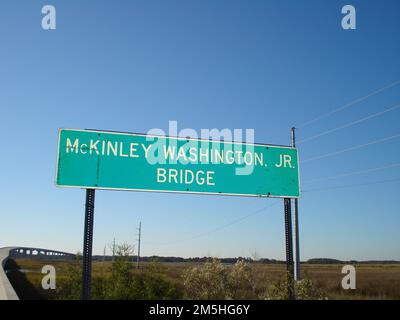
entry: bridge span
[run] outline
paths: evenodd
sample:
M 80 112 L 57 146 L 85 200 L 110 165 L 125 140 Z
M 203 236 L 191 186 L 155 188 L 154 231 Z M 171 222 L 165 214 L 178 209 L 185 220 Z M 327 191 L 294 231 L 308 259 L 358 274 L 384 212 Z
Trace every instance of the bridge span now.
M 1 263 L 0 272 L 0 300 L 19 300 L 17 295 L 8 278 L 4 269 L 6 263 L 8 259 L 13 258 L 35 259 L 44 260 L 75 260 L 77 255 L 69 253 L 55 250 L 39 248 L 23 247 L 4 247 L 0 249 L 0 265 Z

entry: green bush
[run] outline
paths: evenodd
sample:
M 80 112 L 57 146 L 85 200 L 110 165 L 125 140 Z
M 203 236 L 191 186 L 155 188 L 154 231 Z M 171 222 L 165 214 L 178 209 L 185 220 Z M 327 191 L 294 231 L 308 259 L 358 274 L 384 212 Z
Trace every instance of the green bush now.
M 212 261 L 206 263 L 199 267 L 188 268 L 183 275 L 183 280 L 186 296 L 190 299 L 198 300 L 203 299 L 226 299 L 226 293 L 227 273 L 225 269 L 217 259 L 213 259 Z
M 323 293 L 323 292 L 318 289 L 310 279 L 302 279 L 302 280 L 294 282 L 294 286 L 295 296 L 297 300 L 322 300 L 327 299 Z M 268 286 L 267 291 L 262 297 L 263 299 L 272 300 L 284 300 L 288 299 L 288 277 L 285 278 L 273 283 Z
M 254 271 L 249 263 L 242 261 L 238 261 L 231 267 L 225 267 L 216 259 L 214 259 L 200 266 L 187 269 L 183 275 L 183 279 L 186 298 L 195 300 L 204 299 L 266 299 L 277 300 L 288 299 L 288 277 L 282 280 L 275 282 L 271 282 L 263 294 L 258 294 L 257 282 L 254 276 Z M 311 280 L 305 279 L 294 284 L 296 298 L 302 300 L 316 300 L 325 299 L 323 293 L 318 290 Z
M 159 263 L 153 262 L 144 269 L 134 270 L 134 265 L 131 260 L 132 248 L 125 244 L 116 247 L 116 257 L 111 266 L 110 272 L 104 270 L 92 278 L 92 299 L 117 299 L 130 300 L 141 299 L 145 300 L 158 299 L 182 299 L 183 297 L 196 300 L 203 299 L 268 299 L 275 300 L 288 299 L 288 277 L 275 282 L 268 283 L 265 287 L 265 282 L 257 283 L 252 265 L 244 261 L 238 261 L 232 266 L 224 266 L 218 259 L 213 259 L 200 266 L 189 268 L 183 273 L 183 288 L 175 282 L 166 277 L 164 267 Z M 80 299 L 82 278 L 80 265 L 72 265 L 65 276 L 57 280 L 57 296 L 62 299 Z M 326 299 L 323 293 L 308 278 L 294 283 L 296 299 L 305 300 L 315 300 Z
M 253 299 L 257 298 L 254 293 L 255 283 L 252 270 L 250 264 L 239 260 L 233 267 L 224 267 L 217 258 L 210 261 L 203 264 L 202 266 L 190 268 L 184 272 L 183 279 L 185 290 L 185 296 L 190 299 L 198 300 L 203 299 Z
M 254 278 L 254 271 L 249 263 L 242 261 L 238 261 L 230 270 L 228 274 L 227 281 L 227 288 L 228 290 L 227 295 L 229 299 L 256 299 L 257 297 L 255 292 L 256 286 L 256 282 Z
M 82 271 L 81 267 L 77 265 L 71 265 L 68 269 L 65 276 L 57 279 L 57 297 L 60 299 L 73 300 L 77 300 L 81 298 Z
M 153 263 L 148 269 L 134 271 L 130 256 L 133 251 L 127 244 L 117 245 L 115 261 L 111 265 L 110 276 L 103 272 L 100 276 L 92 277 L 92 298 L 100 300 L 107 299 L 111 300 L 160 299 L 181 299 L 183 296 L 183 291 L 178 285 L 168 279 L 157 271 L 162 269 L 157 263 Z M 60 299 L 80 299 L 82 279 L 81 267 L 76 265 L 67 270 L 67 275 L 58 281 L 58 288 L 57 294 Z
M 163 275 L 153 274 L 151 272 L 145 271 L 140 275 L 141 279 L 142 287 L 142 295 L 141 299 L 151 300 L 156 299 L 164 300 L 173 299 L 183 299 L 183 293 L 182 289 L 164 276 Z

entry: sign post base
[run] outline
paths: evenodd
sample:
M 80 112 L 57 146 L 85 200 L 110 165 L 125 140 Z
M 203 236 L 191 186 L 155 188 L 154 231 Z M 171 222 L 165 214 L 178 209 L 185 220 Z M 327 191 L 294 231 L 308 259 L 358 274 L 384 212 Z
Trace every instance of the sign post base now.
M 95 193 L 95 189 L 86 189 L 85 219 L 84 236 L 83 252 L 82 269 L 82 291 L 81 296 L 82 300 L 91 300 L 91 279 L 92 257 L 93 231 Z
M 293 300 L 295 299 L 294 288 L 294 281 L 293 250 L 292 227 L 291 204 L 291 198 L 285 198 L 284 201 L 285 226 L 286 244 L 286 261 L 287 267 L 288 299 Z

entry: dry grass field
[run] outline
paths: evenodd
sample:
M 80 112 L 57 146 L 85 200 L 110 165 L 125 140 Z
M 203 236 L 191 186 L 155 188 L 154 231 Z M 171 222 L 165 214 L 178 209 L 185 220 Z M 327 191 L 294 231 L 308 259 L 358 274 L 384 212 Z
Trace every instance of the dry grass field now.
M 357 286 L 356 290 L 344 290 L 341 286 L 341 280 L 343 276 L 341 272 L 342 265 L 302 264 L 302 276 L 312 280 L 328 299 L 400 299 L 400 264 L 361 264 L 355 265 L 357 273 L 356 282 Z M 55 291 L 41 289 L 42 278 L 41 269 L 46 264 L 52 265 L 56 268 L 57 276 L 57 281 L 62 282 L 67 276 L 72 264 L 78 266 L 81 262 L 26 260 L 21 259 L 8 262 L 8 275 L 21 299 L 57 299 Z M 285 277 L 285 265 L 279 264 L 252 264 L 253 271 L 261 290 L 272 281 L 276 281 Z M 182 278 L 183 271 L 196 265 L 192 263 L 163 263 L 156 265 L 157 271 L 179 285 L 183 287 Z M 111 266 L 111 262 L 93 262 L 93 277 L 100 277 L 107 276 Z M 150 268 L 150 263 L 144 263 L 141 268 Z M 131 272 L 138 272 L 134 268 Z

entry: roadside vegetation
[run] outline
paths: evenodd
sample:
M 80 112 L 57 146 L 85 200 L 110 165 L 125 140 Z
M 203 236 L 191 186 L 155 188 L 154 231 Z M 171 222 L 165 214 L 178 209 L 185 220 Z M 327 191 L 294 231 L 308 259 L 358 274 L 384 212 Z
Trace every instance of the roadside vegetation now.
M 248 262 L 238 261 L 231 267 L 227 268 L 222 265 L 219 260 L 214 259 L 200 266 L 187 269 L 183 275 L 184 282 L 185 296 L 190 299 L 202 300 L 213 299 L 262 299 L 277 300 L 288 299 L 288 282 L 287 277 L 274 281 L 259 283 L 252 267 Z M 308 300 L 314 300 L 327 299 L 321 291 L 316 288 L 312 281 L 307 279 L 295 283 L 295 290 L 297 299 Z
M 216 258 L 204 263 L 162 263 L 155 261 L 143 263 L 138 270 L 132 259 L 133 250 L 128 244 L 117 245 L 115 261 L 93 262 L 92 285 L 92 299 L 233 299 L 265 299 L 270 300 L 287 299 L 287 278 L 284 264 L 260 264 L 239 260 L 232 264 L 223 263 Z M 369 265 L 357 266 L 357 290 L 343 290 L 340 285 L 342 277 L 340 265 L 314 265 L 302 265 L 303 280 L 295 283 L 295 291 L 297 299 L 311 300 L 328 299 L 400 299 L 400 265 Z M 9 278 L 21 299 L 80 299 L 81 289 L 81 261 L 10 260 L 7 267 Z M 43 290 L 40 285 L 44 275 L 40 272 L 45 263 L 54 265 L 57 271 L 56 290 Z
M 131 247 L 126 244 L 116 246 L 116 255 L 115 260 L 110 264 L 104 264 L 92 278 L 92 299 L 112 299 L 132 300 L 139 299 L 143 300 L 160 299 L 181 299 L 183 296 L 183 290 L 179 285 L 170 279 L 162 272 L 162 268 L 155 262 L 149 264 L 146 268 L 135 270 L 131 258 L 133 251 Z M 82 274 L 80 265 L 72 265 L 61 280 L 58 284 L 56 299 L 80 299 Z

